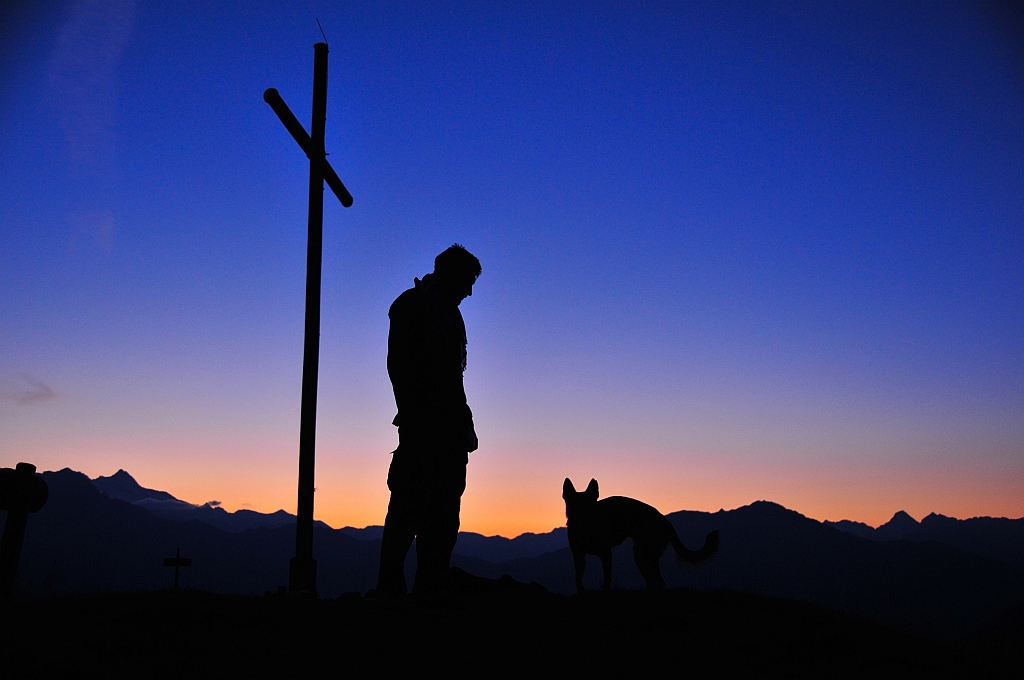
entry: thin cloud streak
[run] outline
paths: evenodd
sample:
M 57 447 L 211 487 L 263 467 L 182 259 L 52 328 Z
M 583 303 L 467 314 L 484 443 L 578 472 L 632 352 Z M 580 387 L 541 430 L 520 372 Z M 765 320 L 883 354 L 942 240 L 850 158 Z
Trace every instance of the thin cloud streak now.
M 56 399 L 58 395 L 51 386 L 30 374 L 22 372 L 15 374 L 13 379 L 0 379 L 0 401 L 10 401 L 24 405 L 39 403 Z

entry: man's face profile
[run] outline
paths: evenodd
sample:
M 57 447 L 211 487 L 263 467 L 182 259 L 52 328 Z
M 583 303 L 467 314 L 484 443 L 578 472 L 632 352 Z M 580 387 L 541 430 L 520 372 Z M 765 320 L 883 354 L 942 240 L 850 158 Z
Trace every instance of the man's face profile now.
M 469 278 L 465 277 L 448 279 L 442 279 L 442 287 L 446 296 L 458 306 L 466 297 L 472 296 L 472 290 L 476 277 Z
M 472 289 L 475 282 L 475 277 L 471 279 L 463 279 L 455 290 L 456 299 L 458 304 L 467 297 L 472 296 Z

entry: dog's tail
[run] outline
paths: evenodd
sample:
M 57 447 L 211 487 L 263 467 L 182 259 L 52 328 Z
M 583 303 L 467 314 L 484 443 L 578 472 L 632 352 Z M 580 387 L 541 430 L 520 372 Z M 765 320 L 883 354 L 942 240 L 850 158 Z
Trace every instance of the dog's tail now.
M 673 548 L 678 559 L 690 562 L 699 562 L 707 559 L 714 555 L 717 551 L 719 546 L 719 532 L 716 528 L 706 536 L 703 547 L 696 551 L 688 550 L 678 537 L 673 528 L 670 538 Z

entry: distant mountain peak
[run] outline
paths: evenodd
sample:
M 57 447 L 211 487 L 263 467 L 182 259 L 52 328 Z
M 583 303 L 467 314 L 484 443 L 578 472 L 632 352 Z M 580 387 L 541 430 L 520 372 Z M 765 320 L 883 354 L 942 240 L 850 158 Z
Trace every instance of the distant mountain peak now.
M 901 510 L 894 514 L 887 524 L 897 528 L 915 528 L 919 526 L 919 522 L 906 512 Z
M 101 476 L 91 480 L 95 487 L 112 499 L 121 500 L 132 503 L 146 499 L 178 501 L 174 496 L 164 491 L 143 488 L 125 469 L 119 469 L 115 474 L 108 477 Z
M 773 501 L 763 500 L 757 500 L 746 506 L 742 506 L 736 510 L 751 512 L 757 515 L 768 516 L 781 516 L 796 517 L 808 519 L 805 515 L 795 510 L 793 510 Z
M 133 477 L 125 469 L 119 469 L 116 473 L 108 477 L 97 477 L 94 482 L 101 480 L 107 480 L 111 483 L 115 483 L 125 485 L 132 485 L 141 487 Z
M 272 513 L 262 513 L 249 510 L 226 512 L 219 500 L 212 500 L 200 505 L 178 499 L 168 492 L 144 488 L 126 471 L 121 469 L 113 475 L 90 480 L 95 488 L 113 500 L 121 500 L 145 509 L 158 518 L 185 522 L 195 520 L 228 532 L 239 532 L 255 528 L 273 529 L 296 522 L 294 516 L 282 510 Z
M 781 510 L 791 512 L 793 511 L 778 503 L 766 500 L 757 500 L 751 503 L 747 507 L 763 510 L 771 510 L 776 511 Z
M 895 513 L 891 519 L 886 523 L 879 526 L 876 530 L 876 537 L 882 540 L 896 540 L 908 538 L 917 533 L 921 526 L 920 523 L 906 512 L 901 510 Z

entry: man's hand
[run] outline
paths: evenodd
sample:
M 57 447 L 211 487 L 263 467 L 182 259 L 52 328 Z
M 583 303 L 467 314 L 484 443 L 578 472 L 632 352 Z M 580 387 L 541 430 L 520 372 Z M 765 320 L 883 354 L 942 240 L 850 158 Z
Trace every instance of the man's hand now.
M 471 423 L 468 428 L 467 433 L 467 452 L 472 452 L 478 449 L 479 442 L 474 427 Z

